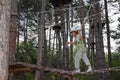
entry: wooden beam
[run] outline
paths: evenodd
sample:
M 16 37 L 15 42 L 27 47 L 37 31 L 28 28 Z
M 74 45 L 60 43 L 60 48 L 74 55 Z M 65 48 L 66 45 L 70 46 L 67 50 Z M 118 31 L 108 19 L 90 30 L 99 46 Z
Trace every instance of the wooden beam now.
M 120 69 L 120 67 L 107 68 L 103 69 L 94 70 L 90 72 L 82 72 L 68 71 L 61 69 L 51 68 L 43 66 L 38 66 L 34 64 L 30 64 L 21 62 L 17 62 L 9 66 L 9 71 L 12 72 L 12 71 L 15 72 L 22 72 L 26 71 L 39 70 L 43 71 L 47 73 L 49 72 L 62 74 L 71 75 L 81 74 L 82 75 L 92 74 L 103 73 L 109 71 L 119 71 Z
M 33 70 L 33 69 L 26 67 L 22 68 L 9 69 L 10 74 L 12 72 L 28 72 Z

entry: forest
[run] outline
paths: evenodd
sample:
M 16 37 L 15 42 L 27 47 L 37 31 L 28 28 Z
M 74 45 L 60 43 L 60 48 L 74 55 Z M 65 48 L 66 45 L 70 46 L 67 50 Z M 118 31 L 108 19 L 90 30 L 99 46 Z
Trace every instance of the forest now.
M 120 0 L 0 0 L 0 55 L 1 53 L 0 60 L 0 80 L 119 80 L 120 78 Z M 84 63 L 84 59 L 79 62 L 80 66 L 79 67 L 81 71 L 79 72 L 75 72 L 75 59 L 76 54 L 75 49 L 73 44 L 68 44 L 68 42 L 74 42 L 74 38 L 71 34 L 71 29 L 76 26 L 80 27 L 82 32 L 82 37 L 83 43 L 86 49 L 86 53 L 90 62 L 92 69 L 90 72 L 86 72 L 88 66 Z

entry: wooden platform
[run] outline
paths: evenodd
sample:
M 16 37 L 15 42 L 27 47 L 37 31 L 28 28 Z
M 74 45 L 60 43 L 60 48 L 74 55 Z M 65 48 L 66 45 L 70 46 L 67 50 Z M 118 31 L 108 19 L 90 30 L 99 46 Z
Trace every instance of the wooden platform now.
M 103 69 L 94 70 L 90 72 L 79 72 L 69 71 L 61 69 L 51 68 L 43 66 L 38 66 L 34 64 L 30 64 L 21 62 L 16 62 L 16 63 L 9 65 L 9 72 L 26 72 L 30 71 L 37 70 L 43 71 L 47 73 L 50 72 L 54 73 L 58 75 L 63 75 L 61 74 L 69 75 L 73 75 L 80 74 L 84 75 L 93 74 L 97 74 L 104 73 L 110 71 L 119 71 L 120 69 L 120 67 L 116 67 Z

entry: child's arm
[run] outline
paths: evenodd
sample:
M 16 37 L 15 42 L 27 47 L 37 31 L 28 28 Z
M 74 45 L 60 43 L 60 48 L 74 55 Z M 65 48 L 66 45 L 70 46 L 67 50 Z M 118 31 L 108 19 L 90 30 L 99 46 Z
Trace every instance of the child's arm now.
M 79 29 L 78 31 L 80 41 L 81 40 L 83 40 L 82 31 L 82 29 Z
M 71 45 L 75 44 L 75 42 L 68 42 L 68 44 L 72 44 Z
M 80 36 L 80 40 L 83 40 L 83 36 L 81 34 Z

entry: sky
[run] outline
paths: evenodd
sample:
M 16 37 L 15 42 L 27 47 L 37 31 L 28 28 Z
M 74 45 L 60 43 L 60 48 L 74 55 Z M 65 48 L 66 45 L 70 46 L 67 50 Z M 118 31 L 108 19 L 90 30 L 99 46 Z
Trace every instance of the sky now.
M 120 12 L 118 2 L 114 2 L 116 3 L 108 3 L 108 11 L 109 15 L 108 13 L 110 22 L 112 18 L 113 22 L 114 23 L 110 23 L 110 29 L 112 30 L 116 30 L 117 27 L 119 23 L 117 19 L 120 17 Z M 115 40 L 111 39 L 111 51 L 114 52 L 117 46 L 115 43 Z

